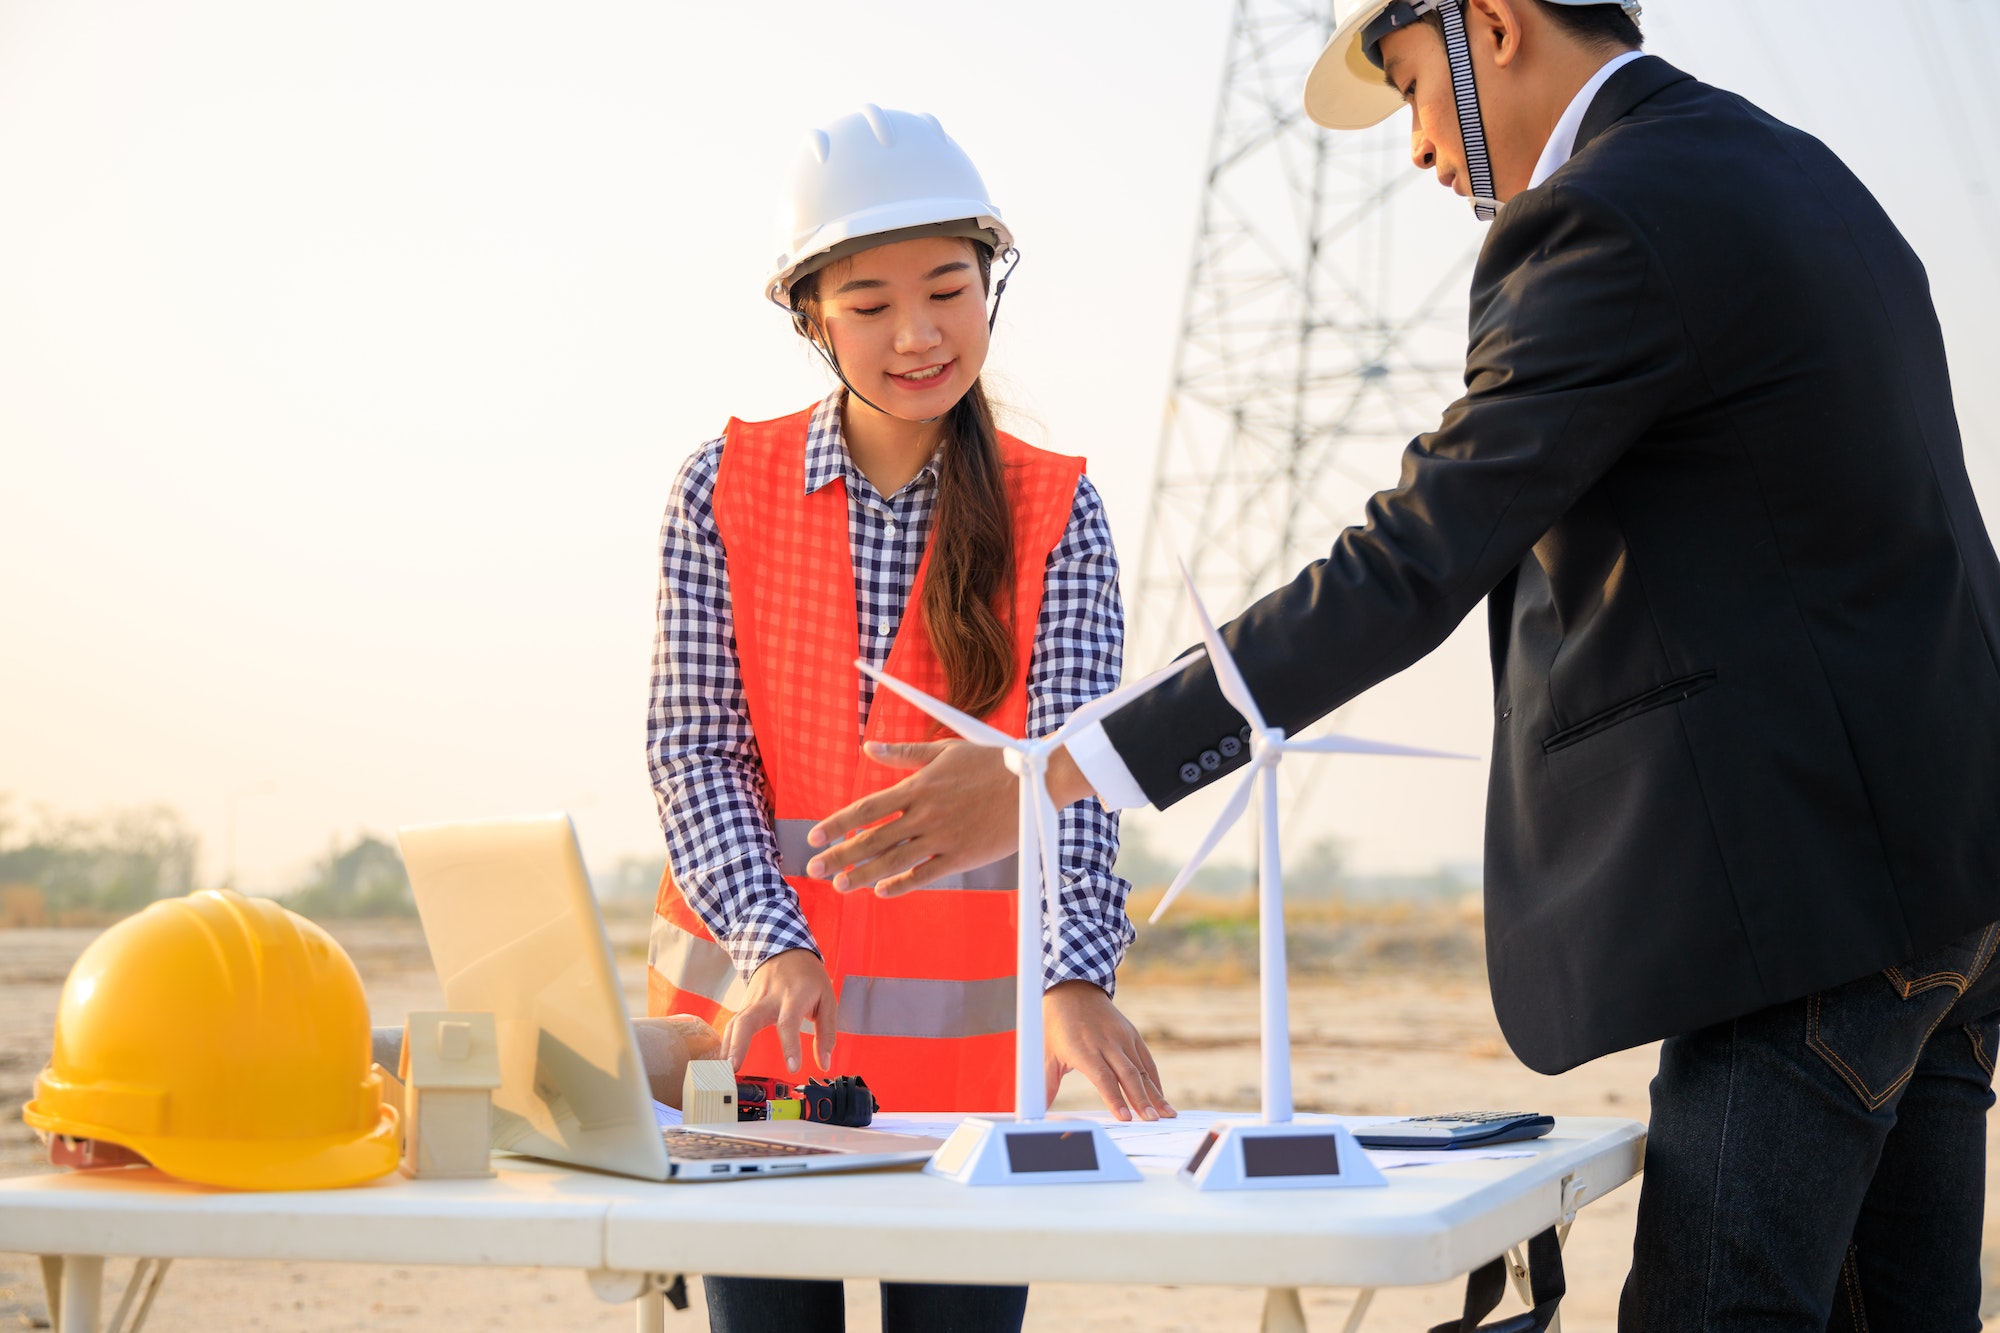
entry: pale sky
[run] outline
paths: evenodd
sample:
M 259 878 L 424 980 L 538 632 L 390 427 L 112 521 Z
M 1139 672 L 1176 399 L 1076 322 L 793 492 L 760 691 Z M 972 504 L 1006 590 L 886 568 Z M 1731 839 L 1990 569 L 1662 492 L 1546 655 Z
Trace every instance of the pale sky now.
M 207 878 L 221 877 L 232 792 L 274 784 L 241 799 L 237 858 L 245 887 L 284 887 L 334 838 L 426 820 L 569 809 L 595 866 L 661 846 L 641 753 L 658 522 L 677 464 L 729 418 L 778 416 L 824 393 L 825 375 L 759 295 L 783 176 L 802 132 L 867 102 L 934 113 L 975 159 L 1028 257 L 1007 300 L 992 367 L 1019 434 L 1088 459 L 1134 574 L 1230 11 L 1226 0 L 1120 5 L 680 4 L 0 2 L 0 766 L 0 793 L 74 814 L 155 801 L 179 807 L 204 837 Z M 1960 421 L 1986 512 L 1999 513 L 2000 99 L 1991 76 L 2000 28 L 1987 0 L 1651 0 L 1644 18 L 1652 50 L 1825 138 L 1876 192 L 1929 266 L 1956 373 Z M 1342 837 L 1362 870 L 1413 869 L 1479 857 L 1485 770 L 1388 763 L 1324 777 L 1286 835 L 1295 850 L 1318 835 Z M 1490 686 L 1477 619 L 1434 657 L 1350 707 L 1342 725 L 1360 733 L 1487 754 Z M 1169 848 L 1191 844 L 1212 804 L 1139 818 Z M 1430 185 L 1409 193 L 1416 218 L 1477 233 L 1461 204 Z M 1402 254 L 1420 280 L 1431 255 Z

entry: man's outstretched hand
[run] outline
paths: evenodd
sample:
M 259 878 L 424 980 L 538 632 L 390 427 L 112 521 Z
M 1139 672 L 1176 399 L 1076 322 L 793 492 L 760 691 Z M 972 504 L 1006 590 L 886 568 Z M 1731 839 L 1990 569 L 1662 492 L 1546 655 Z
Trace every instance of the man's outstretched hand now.
M 812 857 L 807 872 L 844 892 L 871 885 L 880 897 L 893 897 L 1002 859 L 1015 851 L 1018 841 L 1018 778 L 1005 767 L 1002 751 L 959 741 L 904 744 L 871 743 L 864 748 L 869 757 L 888 766 L 917 769 L 913 775 L 831 814 L 809 833 L 814 846 L 834 843 Z M 1049 792 L 1058 808 L 1094 794 L 1063 748 L 1050 755 L 1048 773 Z

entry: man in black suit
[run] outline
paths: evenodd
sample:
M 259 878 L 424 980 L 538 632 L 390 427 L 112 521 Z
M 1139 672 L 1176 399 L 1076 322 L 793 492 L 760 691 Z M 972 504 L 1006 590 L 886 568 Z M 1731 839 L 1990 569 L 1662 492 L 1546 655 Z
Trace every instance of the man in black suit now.
M 1321 123 L 1353 127 L 1411 108 L 1414 160 L 1496 217 L 1474 274 L 1465 394 L 1405 455 L 1402 478 L 1315 564 L 1230 624 L 1223 633 L 1271 723 L 1293 733 L 1432 649 L 1486 597 L 1496 690 L 1486 865 L 1489 974 L 1497 1013 L 1514 1051 L 1543 1073 L 1664 1037 L 1623 1329 L 1977 1329 L 1985 1122 L 2000 1021 L 2000 569 L 1964 470 L 1944 351 L 1923 267 L 1869 193 L 1822 143 L 1638 50 L 1639 32 L 1619 7 L 1540 0 L 1353 0 L 1306 90 Z M 825 821 L 828 836 L 904 814 L 821 854 L 826 866 L 894 893 L 1005 853 L 1013 842 L 1011 780 L 990 751 L 909 746 L 894 757 L 923 771 Z M 1050 771 L 1057 797 L 1168 805 L 1246 762 L 1248 732 L 1199 663 L 1079 739 Z

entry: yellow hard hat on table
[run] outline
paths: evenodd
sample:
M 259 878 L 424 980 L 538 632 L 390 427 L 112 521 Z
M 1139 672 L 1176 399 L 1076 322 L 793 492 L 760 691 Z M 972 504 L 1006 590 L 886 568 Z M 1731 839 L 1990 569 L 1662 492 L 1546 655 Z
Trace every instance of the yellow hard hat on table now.
M 159 902 L 110 928 L 87 948 L 71 970 L 60 999 L 52 1057 L 22 1115 L 31 1127 L 48 1133 L 120 1144 L 142 1155 L 161 1170 L 189 1181 L 241 1189 L 311 1189 L 354 1185 L 386 1174 L 398 1164 L 397 1109 L 385 1103 L 371 1060 L 369 1016 L 359 974 L 339 944 L 317 925 L 268 900 L 213 890 Z

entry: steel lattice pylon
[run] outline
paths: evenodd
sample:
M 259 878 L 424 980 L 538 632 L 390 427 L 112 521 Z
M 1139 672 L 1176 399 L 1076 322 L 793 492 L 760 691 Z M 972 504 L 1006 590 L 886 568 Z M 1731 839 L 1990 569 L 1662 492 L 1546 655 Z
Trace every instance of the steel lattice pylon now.
M 1193 640 L 1175 557 L 1185 558 L 1217 613 L 1233 610 L 1292 575 L 1359 515 L 1364 497 L 1395 479 L 1395 449 L 1437 422 L 1439 410 L 1457 394 L 1463 359 L 1465 282 L 1477 233 L 1469 214 L 1397 206 L 1397 197 L 1425 177 L 1410 168 L 1406 131 L 1399 117 L 1372 131 L 1329 133 L 1307 121 L 1299 101 L 1305 73 L 1334 27 L 1329 0 L 1237 0 L 1157 463 L 1137 597 L 1140 661 L 1161 661 Z

